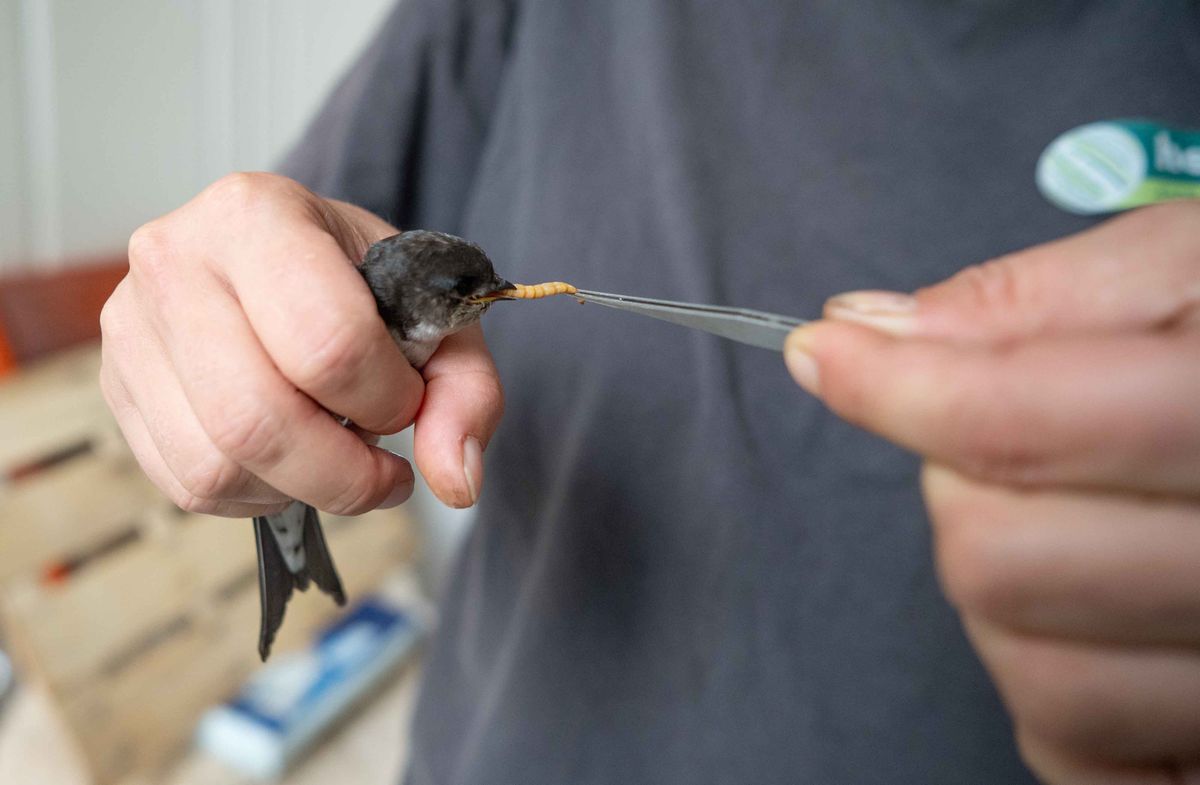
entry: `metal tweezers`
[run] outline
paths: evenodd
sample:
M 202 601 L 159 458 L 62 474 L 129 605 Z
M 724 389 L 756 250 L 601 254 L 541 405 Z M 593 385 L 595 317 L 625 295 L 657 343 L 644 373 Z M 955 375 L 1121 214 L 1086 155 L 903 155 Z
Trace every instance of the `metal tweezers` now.
M 747 309 L 661 300 L 584 290 L 580 289 L 573 296 L 582 301 L 635 313 L 693 328 L 750 345 L 781 352 L 786 336 L 797 326 L 804 324 L 805 320 L 777 314 Z

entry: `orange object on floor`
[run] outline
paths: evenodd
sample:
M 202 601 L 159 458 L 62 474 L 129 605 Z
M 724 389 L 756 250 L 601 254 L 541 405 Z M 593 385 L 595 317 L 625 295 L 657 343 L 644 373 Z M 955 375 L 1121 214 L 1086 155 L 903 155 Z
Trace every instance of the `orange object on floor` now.
M 2 323 L 0 326 L 0 378 L 4 377 L 16 369 L 17 365 L 14 353 L 12 351 L 5 336 Z

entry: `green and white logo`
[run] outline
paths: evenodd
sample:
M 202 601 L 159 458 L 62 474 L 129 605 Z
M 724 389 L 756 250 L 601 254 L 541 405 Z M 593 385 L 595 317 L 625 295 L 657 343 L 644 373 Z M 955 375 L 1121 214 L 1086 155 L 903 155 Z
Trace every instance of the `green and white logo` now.
M 1037 165 L 1036 180 L 1040 191 L 1051 202 L 1068 211 L 1079 214 L 1107 213 L 1169 200 L 1200 197 L 1200 133 L 1182 131 L 1143 121 L 1109 121 L 1089 124 L 1071 130 L 1058 137 L 1044 151 Z

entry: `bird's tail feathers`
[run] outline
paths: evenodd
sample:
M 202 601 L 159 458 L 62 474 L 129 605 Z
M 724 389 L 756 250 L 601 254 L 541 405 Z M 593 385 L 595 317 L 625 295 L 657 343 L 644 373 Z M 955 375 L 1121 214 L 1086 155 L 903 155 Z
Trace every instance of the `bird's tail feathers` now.
M 255 538 L 258 553 L 261 619 L 258 649 L 262 660 L 266 661 L 278 630 L 282 623 L 287 604 L 294 590 L 306 591 L 311 582 L 328 595 L 340 606 L 345 604 L 346 596 L 322 532 L 317 511 L 310 506 L 297 502 L 280 515 L 254 517 Z M 304 562 L 294 571 L 284 556 L 277 538 L 296 528 L 301 529 L 296 538 L 303 543 Z

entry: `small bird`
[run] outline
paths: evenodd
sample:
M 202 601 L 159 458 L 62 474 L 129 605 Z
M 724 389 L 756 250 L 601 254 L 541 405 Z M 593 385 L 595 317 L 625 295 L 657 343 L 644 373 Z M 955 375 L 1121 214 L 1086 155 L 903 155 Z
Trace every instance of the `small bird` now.
M 442 339 L 476 322 L 494 301 L 505 299 L 535 299 L 552 294 L 575 293 L 575 287 L 559 282 L 531 286 L 515 285 L 496 275 L 490 260 L 478 245 L 452 235 L 415 229 L 380 240 L 369 248 L 358 268 L 375 298 L 378 312 L 398 346 L 415 369 L 421 369 L 437 349 Z M 265 662 L 294 588 L 305 592 L 311 582 L 342 606 L 347 598 L 324 538 L 316 509 L 296 500 L 283 513 L 253 518 L 258 555 L 261 619 L 258 652 Z

